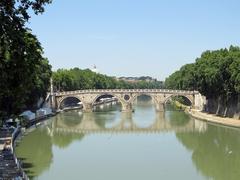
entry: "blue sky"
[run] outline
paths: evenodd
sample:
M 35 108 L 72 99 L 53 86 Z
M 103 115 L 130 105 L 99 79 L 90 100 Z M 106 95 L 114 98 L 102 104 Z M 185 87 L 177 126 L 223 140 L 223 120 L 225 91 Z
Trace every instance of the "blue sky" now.
M 33 16 L 28 25 L 37 36 L 44 47 L 45 55 L 53 66 L 53 70 L 60 68 L 69 68 L 73 67 L 86 68 L 92 68 L 94 63 L 102 73 L 114 76 L 134 76 L 149 75 L 163 81 L 170 74 L 185 64 L 194 62 L 196 58 L 200 56 L 203 51 L 228 47 L 231 45 L 240 45 L 240 0 L 203 0 L 199 1 L 187 0 L 84 0 L 53 0 L 52 4 L 47 6 L 46 11 L 43 15 Z

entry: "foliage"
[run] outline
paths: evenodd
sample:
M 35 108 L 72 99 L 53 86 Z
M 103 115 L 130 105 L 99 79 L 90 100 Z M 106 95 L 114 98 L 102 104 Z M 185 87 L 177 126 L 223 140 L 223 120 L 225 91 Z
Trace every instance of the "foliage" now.
M 25 27 L 26 22 L 29 20 L 30 16 L 28 12 L 31 8 L 35 14 L 42 13 L 44 10 L 44 5 L 51 2 L 50 0 L 0 0 L 0 20 L 1 24 L 0 29 L 0 70 L 1 74 L 0 79 L 0 118 L 8 117 L 12 114 L 17 114 L 25 108 L 30 107 L 41 97 L 44 96 L 49 85 L 49 79 L 51 76 L 51 67 L 48 63 L 48 60 L 42 56 L 43 52 L 41 45 L 35 36 L 31 32 L 31 30 Z
M 229 46 L 231 47 L 228 49 L 222 49 L 214 51 L 207 51 L 203 53 L 200 58 L 197 58 L 195 63 L 191 64 L 184 65 L 180 70 L 175 72 L 166 79 L 165 84 L 166 88 L 178 89 L 193 90 L 197 90 L 208 98 L 212 98 L 223 97 L 226 99 L 226 103 L 230 99 L 236 97 L 240 92 L 240 47 Z
M 115 89 L 117 88 L 122 89 L 127 88 L 131 89 L 138 88 L 142 88 L 140 89 L 146 88 L 150 89 L 151 88 L 160 88 L 162 87 L 162 83 L 158 81 L 150 82 L 142 80 L 140 81 L 133 82 L 129 82 L 121 80 L 117 80 L 116 78 L 107 76 L 102 74 L 98 74 L 88 69 L 84 70 L 82 70 L 78 68 L 74 68 L 69 70 L 64 69 L 60 69 L 55 72 L 53 72 L 53 82 L 55 90 L 60 91 L 80 90 L 81 89 Z

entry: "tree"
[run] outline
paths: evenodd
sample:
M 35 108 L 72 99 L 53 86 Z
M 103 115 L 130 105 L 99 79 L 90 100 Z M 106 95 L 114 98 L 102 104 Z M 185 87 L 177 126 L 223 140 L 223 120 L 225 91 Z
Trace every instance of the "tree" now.
M 218 100 L 218 111 L 221 105 L 225 106 L 226 111 L 229 104 L 229 102 L 235 102 L 240 92 L 240 48 L 238 47 L 230 46 L 229 49 L 222 49 L 214 51 L 207 51 L 203 52 L 200 58 L 197 58 L 195 63 L 189 65 L 185 65 L 178 71 L 166 78 L 165 85 L 167 88 L 180 89 L 193 90 L 197 90 L 204 95 L 209 99 Z
M 0 0 L 0 23 L 1 21 L 0 30 L 0 70 L 1 74 L 0 79 L 0 118 L 7 117 L 13 114 L 17 114 L 25 108 L 33 105 L 39 97 L 44 96 L 49 85 L 49 79 L 51 75 L 51 67 L 46 59 L 42 57 L 43 51 L 40 43 L 37 39 L 31 32 L 31 30 L 25 27 L 25 23 L 29 20 L 30 16 L 28 12 L 31 8 L 35 14 L 43 13 L 45 5 L 51 2 L 50 0 Z

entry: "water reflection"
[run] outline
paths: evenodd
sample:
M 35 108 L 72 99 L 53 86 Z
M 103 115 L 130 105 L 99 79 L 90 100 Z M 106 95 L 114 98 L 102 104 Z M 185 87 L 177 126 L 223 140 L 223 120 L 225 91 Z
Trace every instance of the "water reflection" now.
M 240 176 L 239 166 L 240 166 L 240 133 L 239 129 L 234 129 L 228 128 L 212 125 L 208 125 L 207 130 L 203 133 L 192 132 L 190 133 L 176 133 L 176 136 L 187 149 L 192 151 L 192 160 L 197 169 L 206 177 L 218 180 L 238 180 Z
M 135 109 L 135 113 L 133 115 L 134 122 L 136 126 L 144 128 L 150 127 L 157 119 L 155 117 L 159 116 L 155 114 L 155 111 L 154 102 L 153 102 L 151 97 L 146 95 L 142 95 L 137 97 L 135 103 L 134 101 L 133 108 Z M 163 112 L 161 118 L 164 119 Z
M 23 138 L 16 150 L 18 157 L 22 158 L 28 174 L 29 175 L 38 179 L 67 179 L 63 177 L 67 173 L 70 179 L 99 179 L 99 176 L 93 174 L 103 174 L 100 179 L 209 179 L 209 178 L 222 180 L 227 179 L 238 179 L 240 175 L 238 168 L 240 165 L 240 141 L 239 139 L 240 131 L 222 127 L 210 125 L 205 122 L 196 120 L 191 118 L 183 112 L 179 111 L 166 111 L 163 113 L 156 113 L 152 104 L 148 102 L 135 104 L 135 113 L 122 113 L 117 105 L 110 105 L 102 107 L 93 113 L 82 113 L 78 111 L 70 111 L 59 114 L 48 121 L 41 127 L 33 131 Z M 64 172 L 58 170 L 64 168 Z
M 126 132 L 133 133 L 141 133 L 162 132 L 175 131 L 173 132 L 184 131 L 182 132 L 190 131 L 194 131 L 199 129 L 198 125 L 196 125 L 194 120 L 190 120 L 189 116 L 188 116 L 182 112 L 175 112 L 170 114 L 166 113 L 166 117 L 164 112 L 154 113 L 155 114 L 153 119 L 148 120 L 148 123 L 144 123 L 148 119 L 144 117 L 144 113 L 140 115 L 136 113 L 129 113 L 121 112 L 123 113 L 117 111 L 113 112 L 110 111 L 109 113 L 98 112 L 96 113 L 85 113 L 80 116 L 77 116 L 77 112 L 70 112 L 64 113 L 60 115 L 54 120 L 52 122 L 51 126 L 49 126 L 51 133 L 59 132 L 86 133 L 103 133 L 101 132 L 110 133 L 122 133 Z M 69 114 L 75 117 L 74 122 L 75 123 L 71 122 L 71 117 L 68 121 Z M 143 121 L 142 124 L 138 122 L 140 116 Z M 175 118 L 179 118 L 178 122 Z M 149 115 L 145 113 L 146 117 Z
M 34 131 L 29 134 L 22 139 L 20 146 L 17 146 L 16 151 L 16 153 L 20 156 L 18 156 L 24 163 L 23 162 L 23 167 L 30 178 L 33 177 L 38 176 L 45 171 L 47 171 L 50 167 L 53 157 L 52 149 L 52 145 L 51 138 L 49 138 L 46 128 L 40 128 L 36 131 Z

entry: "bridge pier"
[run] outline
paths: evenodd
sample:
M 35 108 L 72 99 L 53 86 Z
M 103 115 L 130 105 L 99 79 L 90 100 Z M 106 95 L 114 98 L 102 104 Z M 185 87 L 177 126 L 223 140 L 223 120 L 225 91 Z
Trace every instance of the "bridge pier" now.
M 58 103 L 56 99 L 56 96 L 52 94 L 50 94 L 48 103 L 50 108 L 51 108 L 54 113 L 56 110 L 58 110 Z
M 156 106 L 156 111 L 159 112 L 164 112 L 165 109 L 164 104 L 165 103 L 157 103 Z
M 91 103 L 83 103 L 83 112 L 93 112 L 93 107 Z
M 132 103 L 122 103 L 122 112 L 133 112 Z

